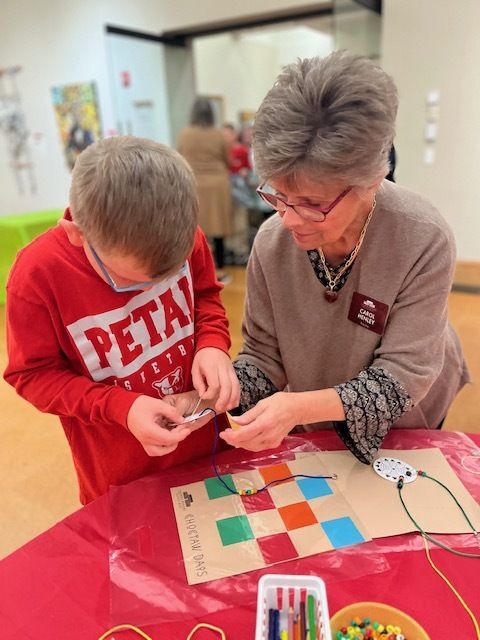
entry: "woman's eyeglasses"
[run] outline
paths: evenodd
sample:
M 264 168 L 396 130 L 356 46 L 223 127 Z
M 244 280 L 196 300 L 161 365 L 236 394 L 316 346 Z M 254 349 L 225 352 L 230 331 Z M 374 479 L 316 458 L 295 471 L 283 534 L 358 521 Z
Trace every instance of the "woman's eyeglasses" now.
M 324 221 L 326 217 L 352 189 L 352 186 L 347 187 L 331 204 L 326 207 L 318 207 L 311 205 L 301 204 L 291 205 L 276 194 L 266 190 L 266 183 L 262 183 L 256 190 L 259 195 L 270 207 L 278 212 L 281 216 L 284 215 L 288 207 L 292 209 L 303 219 L 316 222 L 320 222 Z

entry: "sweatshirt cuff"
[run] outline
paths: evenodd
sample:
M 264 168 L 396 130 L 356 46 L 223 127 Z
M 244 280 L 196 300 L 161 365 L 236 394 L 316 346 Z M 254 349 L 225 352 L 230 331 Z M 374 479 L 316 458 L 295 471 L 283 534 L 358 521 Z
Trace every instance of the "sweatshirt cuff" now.
M 230 340 L 221 336 L 205 336 L 200 338 L 196 341 L 195 352 L 196 354 L 202 349 L 209 347 L 218 349 L 229 355 L 229 349 L 231 345 Z
M 109 394 L 106 406 L 106 414 L 111 422 L 117 423 L 128 430 L 127 423 L 127 416 L 132 405 L 137 398 L 144 394 L 134 392 L 119 388 L 113 388 Z

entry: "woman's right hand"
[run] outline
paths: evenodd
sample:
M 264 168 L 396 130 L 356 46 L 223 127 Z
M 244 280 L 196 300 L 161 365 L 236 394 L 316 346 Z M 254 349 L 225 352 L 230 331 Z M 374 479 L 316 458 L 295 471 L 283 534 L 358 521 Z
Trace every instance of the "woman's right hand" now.
M 137 398 L 131 406 L 127 416 L 127 428 L 141 444 L 149 456 L 161 456 L 169 454 L 177 448 L 178 444 L 188 436 L 191 430 L 185 425 L 181 425 L 183 417 L 178 411 L 176 407 L 160 399 L 142 395 Z M 180 425 L 169 430 L 168 426 L 172 423 Z

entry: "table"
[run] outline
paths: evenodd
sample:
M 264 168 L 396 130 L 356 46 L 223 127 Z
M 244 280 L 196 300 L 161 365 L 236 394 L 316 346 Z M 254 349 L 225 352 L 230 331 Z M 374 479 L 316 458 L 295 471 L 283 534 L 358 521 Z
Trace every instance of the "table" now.
M 109 493 L 68 517 L 0 562 L 0 626 L 3 640 L 97 639 L 112 623 L 109 616 Z M 461 639 L 470 640 L 474 635 L 472 623 L 452 593 L 428 565 L 424 551 L 406 551 L 401 549 L 415 534 L 375 541 L 388 558 L 390 570 L 360 579 L 331 580 L 326 584 L 331 615 L 346 604 L 361 600 L 383 601 L 407 612 L 421 623 L 434 640 Z M 254 636 L 255 615 L 254 594 L 240 594 L 223 610 L 198 619 L 194 593 L 196 587 L 192 587 L 192 597 L 188 612 L 179 623 L 166 622 L 148 627 L 147 631 L 156 640 L 183 640 L 197 622 L 202 621 L 222 627 L 230 640 L 251 640 Z M 451 580 L 480 619 L 480 570 L 476 561 L 452 555 L 435 547 L 432 552 L 433 560 Z M 461 438 L 463 450 L 480 444 L 480 435 L 467 436 L 437 431 L 393 430 L 384 441 L 384 448 L 420 448 L 430 446 L 448 447 L 447 457 L 454 468 L 458 463 L 456 447 L 452 447 L 452 438 Z M 180 549 L 170 503 L 165 509 L 165 517 L 171 521 L 171 536 L 165 540 L 166 563 L 178 561 Z M 333 431 L 321 431 L 304 437 L 326 450 L 343 449 L 342 444 Z M 227 451 L 219 457 L 219 463 L 247 458 L 249 454 L 243 450 Z M 475 497 L 480 500 L 480 481 L 472 475 L 472 483 L 465 483 Z M 262 573 L 288 573 L 289 562 L 270 568 Z M 309 557 L 296 561 L 304 573 L 309 573 Z M 249 573 L 253 593 L 261 572 Z M 201 631 L 195 640 L 206 640 L 214 637 L 211 632 Z M 124 491 L 136 491 L 137 480 L 126 487 Z M 114 638 L 134 638 L 130 631 Z M 124 619 L 124 623 L 137 624 L 135 619 Z
M 63 215 L 63 211 L 59 209 L 50 209 L 41 211 L 5 216 L 0 216 L 0 304 L 5 303 L 5 286 L 9 272 L 18 251 L 41 233 L 54 226 Z

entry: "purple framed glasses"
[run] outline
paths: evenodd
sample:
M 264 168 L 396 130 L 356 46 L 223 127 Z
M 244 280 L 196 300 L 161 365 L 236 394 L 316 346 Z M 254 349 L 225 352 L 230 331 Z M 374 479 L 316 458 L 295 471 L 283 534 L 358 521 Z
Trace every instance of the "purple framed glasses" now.
M 276 194 L 269 191 L 265 190 L 266 183 L 262 183 L 256 190 L 258 194 L 270 207 L 278 212 L 280 216 L 284 215 L 288 207 L 292 208 L 301 218 L 315 222 L 323 222 L 327 216 L 341 201 L 352 189 L 351 185 L 344 190 L 340 194 L 331 204 L 326 207 L 316 207 L 312 205 L 301 204 L 291 205 Z

